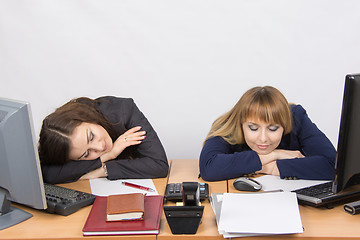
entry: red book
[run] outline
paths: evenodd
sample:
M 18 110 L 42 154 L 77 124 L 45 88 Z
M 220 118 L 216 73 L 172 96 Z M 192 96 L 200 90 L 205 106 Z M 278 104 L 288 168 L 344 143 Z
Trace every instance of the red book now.
M 159 195 L 152 196 L 146 196 L 144 201 L 145 209 L 145 214 L 143 220 L 128 221 L 119 221 L 107 222 L 106 217 L 107 197 L 97 196 L 94 202 L 91 210 L 88 217 L 82 230 L 84 236 L 99 235 L 131 235 L 154 234 L 158 234 L 163 204 L 163 196 Z

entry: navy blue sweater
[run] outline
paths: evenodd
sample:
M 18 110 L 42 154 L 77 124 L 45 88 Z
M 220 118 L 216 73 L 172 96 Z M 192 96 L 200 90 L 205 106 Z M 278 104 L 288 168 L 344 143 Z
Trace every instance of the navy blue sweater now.
M 299 179 L 328 180 L 332 180 L 334 176 L 334 170 L 336 154 L 336 150 L 324 133 L 320 131 L 314 123 L 309 118 L 303 107 L 299 105 L 291 105 L 291 111 L 293 119 L 293 128 L 291 132 L 283 137 L 277 149 L 292 150 L 299 150 L 306 158 L 301 158 L 277 160 L 277 166 L 279 170 L 281 178 L 290 177 L 295 177 Z M 253 173 L 262 169 L 262 165 L 260 159 L 257 153 L 253 151 L 245 144 L 232 145 L 227 142 L 221 137 L 212 137 L 206 141 L 200 155 L 199 167 L 201 176 L 204 180 L 213 181 L 236 178 L 244 174 Z

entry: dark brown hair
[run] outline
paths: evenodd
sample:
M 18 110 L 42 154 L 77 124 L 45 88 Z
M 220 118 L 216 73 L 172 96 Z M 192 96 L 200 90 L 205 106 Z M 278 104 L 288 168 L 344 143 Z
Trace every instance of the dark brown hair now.
M 89 98 L 83 97 L 81 98 L 73 99 L 57 109 L 43 120 L 42 126 L 40 131 L 38 151 L 39 151 L 39 156 L 42 164 L 63 164 L 70 161 L 69 157 L 70 145 L 70 137 L 77 126 L 84 122 L 101 125 L 109 134 L 113 141 L 115 141 L 118 134 L 117 134 L 112 125 L 103 114 L 99 110 L 95 101 Z

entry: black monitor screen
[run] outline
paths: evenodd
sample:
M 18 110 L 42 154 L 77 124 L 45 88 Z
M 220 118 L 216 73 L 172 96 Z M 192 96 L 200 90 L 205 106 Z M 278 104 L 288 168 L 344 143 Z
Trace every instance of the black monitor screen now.
M 337 153 L 335 168 L 335 176 L 333 184 L 333 192 L 337 193 L 352 185 L 360 183 L 360 117 L 360 74 L 356 75 L 346 75 L 343 100 L 339 133 Z

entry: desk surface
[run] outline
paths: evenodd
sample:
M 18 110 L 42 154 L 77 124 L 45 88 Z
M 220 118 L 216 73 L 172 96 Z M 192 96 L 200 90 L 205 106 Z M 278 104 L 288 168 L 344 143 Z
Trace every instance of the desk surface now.
M 35 215 L 31 219 L 10 228 L 0 231 L 0 239 L 87 239 L 119 238 L 119 236 L 95 237 L 92 236 L 82 237 L 82 228 L 88 216 L 91 206 L 86 207 L 81 209 L 77 212 L 68 216 L 55 215 L 21 206 L 19 207 Z M 300 212 L 303 225 L 305 229 L 303 233 L 291 235 L 244 238 L 253 240 L 260 239 L 360 239 L 360 215 L 352 215 L 348 214 L 343 211 L 343 205 L 339 205 L 332 209 L 315 208 L 307 206 L 300 206 Z M 172 235 L 164 214 L 162 216 L 159 235 L 148 235 L 124 236 L 128 238 L 149 239 L 224 239 L 218 233 L 214 214 L 209 201 L 203 201 L 203 205 L 205 206 L 203 218 L 196 235 Z M 159 194 L 164 194 L 167 182 L 173 182 L 194 181 L 205 182 L 201 179 L 198 179 L 198 160 L 173 160 L 171 163 L 171 170 L 168 178 L 154 179 L 154 183 Z M 232 185 L 233 180 L 228 181 L 208 182 L 210 193 L 237 192 Z M 89 181 L 84 180 L 73 183 L 65 184 L 60 184 L 63 186 L 86 192 L 90 192 L 90 186 Z M 168 202 L 167 205 L 172 204 Z

